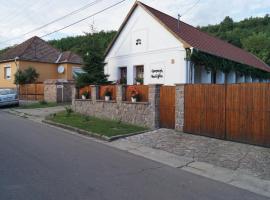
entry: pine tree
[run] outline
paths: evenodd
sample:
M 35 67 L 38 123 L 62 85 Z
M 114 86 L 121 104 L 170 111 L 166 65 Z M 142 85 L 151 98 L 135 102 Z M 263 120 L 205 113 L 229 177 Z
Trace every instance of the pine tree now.
M 85 73 L 79 74 L 76 79 L 76 83 L 77 87 L 82 87 L 87 85 L 96 84 L 101 84 L 108 83 L 107 78 L 108 76 L 104 74 L 104 65 L 105 67 L 104 58 L 104 52 L 102 46 L 102 41 L 98 38 L 93 37 L 93 34 L 88 34 L 87 40 L 85 40 L 85 42 L 80 50 L 80 55 L 83 55 L 84 63 L 83 69 Z

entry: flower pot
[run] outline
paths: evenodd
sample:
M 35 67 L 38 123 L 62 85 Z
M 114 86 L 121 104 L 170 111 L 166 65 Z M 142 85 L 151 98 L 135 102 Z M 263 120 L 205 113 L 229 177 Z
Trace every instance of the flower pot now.
M 110 96 L 105 96 L 105 101 L 110 101 Z
M 82 95 L 82 99 L 85 100 L 86 100 L 86 96 L 84 95 Z
M 136 103 L 137 101 L 137 99 L 133 97 L 131 97 L 131 99 L 132 103 Z
M 139 82 L 137 82 L 137 85 L 141 85 L 141 83 Z

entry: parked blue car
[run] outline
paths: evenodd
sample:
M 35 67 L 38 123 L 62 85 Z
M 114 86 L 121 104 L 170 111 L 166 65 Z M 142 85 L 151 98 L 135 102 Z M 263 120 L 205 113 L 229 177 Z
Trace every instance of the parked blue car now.
M 18 94 L 16 90 L 8 89 L 0 89 L 0 106 L 10 106 L 8 105 L 18 106 L 19 104 Z

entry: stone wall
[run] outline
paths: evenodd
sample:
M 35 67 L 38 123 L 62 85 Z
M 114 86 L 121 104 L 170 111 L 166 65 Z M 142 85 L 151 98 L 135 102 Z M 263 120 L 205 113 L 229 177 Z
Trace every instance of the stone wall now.
M 97 100 L 98 86 L 91 86 L 91 100 L 82 100 L 74 99 L 72 106 L 74 111 L 83 114 L 96 117 L 122 121 L 123 122 L 129 123 L 154 129 L 159 127 L 159 106 L 156 105 L 159 104 L 159 85 L 149 85 L 149 102 L 139 102 L 135 103 L 127 102 L 123 101 L 123 92 L 124 88 L 122 85 L 118 85 L 117 88 L 116 101 L 107 101 L 109 102 Z
M 91 100 L 82 100 L 74 99 L 72 105 L 74 111 L 83 114 L 100 118 L 104 118 L 122 121 L 128 123 L 135 124 L 141 126 L 152 128 L 152 129 L 159 128 L 160 122 L 160 89 L 161 85 L 149 85 L 148 102 L 143 102 L 135 103 L 127 102 L 123 101 L 125 95 L 124 94 L 125 87 L 118 85 L 117 88 L 116 101 L 102 101 L 98 100 L 98 86 L 91 86 Z M 175 129 L 183 132 L 184 122 L 184 91 L 185 85 L 181 84 L 175 86 L 176 90 L 175 95 L 176 100 L 175 111 Z M 73 96 L 75 96 L 76 92 L 77 91 L 73 91 Z
M 156 128 L 152 126 L 154 122 L 152 118 L 151 109 L 149 105 L 149 103 L 134 103 L 124 102 L 120 103 L 112 102 L 98 101 L 94 102 L 90 100 L 75 100 L 73 104 L 73 109 L 77 112 L 83 114 L 100 118 L 104 118 L 108 119 L 117 120 L 128 123 L 134 124 L 145 127 Z

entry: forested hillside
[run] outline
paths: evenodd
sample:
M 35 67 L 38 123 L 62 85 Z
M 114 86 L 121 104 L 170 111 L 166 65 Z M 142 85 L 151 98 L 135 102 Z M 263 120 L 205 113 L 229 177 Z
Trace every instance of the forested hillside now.
M 102 50 L 102 52 L 105 52 L 106 49 L 112 40 L 116 33 L 116 31 L 111 31 L 107 32 L 101 31 L 102 32 L 92 33 L 90 34 L 86 33 L 86 34 L 82 36 L 70 37 L 64 38 L 59 40 L 55 40 L 49 41 L 50 44 L 55 47 L 61 50 L 62 51 L 72 51 L 79 54 L 83 57 L 84 55 L 81 54 L 87 53 L 88 46 L 87 48 L 85 45 L 85 44 L 89 44 L 89 41 L 93 41 L 93 40 L 99 43 L 99 46 Z
M 254 54 L 270 65 L 270 16 L 266 15 L 265 17 L 260 17 L 252 18 L 252 17 L 239 22 L 234 22 L 231 17 L 227 17 L 219 24 L 215 25 L 211 25 L 204 27 L 198 27 L 202 30 L 229 42 Z

